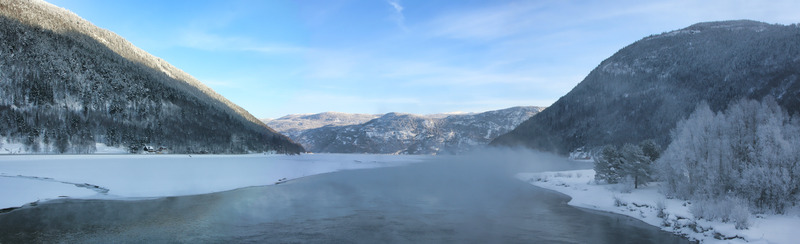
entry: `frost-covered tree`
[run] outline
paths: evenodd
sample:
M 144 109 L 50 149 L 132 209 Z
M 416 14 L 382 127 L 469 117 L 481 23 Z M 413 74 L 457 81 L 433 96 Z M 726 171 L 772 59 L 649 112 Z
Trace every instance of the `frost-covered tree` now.
M 700 190 L 699 187 L 704 186 L 709 181 L 714 182 L 714 175 L 710 175 L 704 162 L 709 161 L 711 143 L 710 136 L 718 133 L 714 131 L 718 129 L 714 122 L 716 114 L 710 108 L 707 103 L 703 102 L 697 106 L 694 112 L 686 120 L 679 122 L 672 134 L 673 141 L 667 148 L 656 166 L 661 177 L 666 183 L 668 189 L 668 194 L 673 194 L 679 197 L 687 198 L 693 195 Z
M 761 102 L 750 100 L 740 100 L 732 104 L 724 112 L 714 113 L 706 104 L 700 104 L 694 113 L 685 120 L 680 122 L 672 134 L 672 141 L 656 164 L 659 177 L 664 181 L 667 193 L 682 198 L 707 199 L 719 199 L 723 197 L 733 197 L 746 200 L 756 211 L 768 211 L 783 212 L 787 206 L 795 204 L 800 193 L 800 176 L 798 164 L 800 157 L 800 118 L 790 115 L 771 98 L 767 97 Z

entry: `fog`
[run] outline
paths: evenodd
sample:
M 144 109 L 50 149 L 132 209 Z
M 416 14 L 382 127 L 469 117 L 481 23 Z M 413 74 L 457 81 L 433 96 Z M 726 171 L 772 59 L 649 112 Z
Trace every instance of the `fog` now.
M 75 242 L 260 242 L 303 243 L 327 242 L 361 243 L 478 242 L 482 243 L 535 242 L 614 243 L 621 242 L 680 242 L 684 240 L 630 218 L 613 215 L 599 215 L 567 206 L 568 196 L 537 188 L 513 178 L 514 173 L 591 167 L 585 163 L 572 162 L 556 156 L 519 149 L 486 149 L 466 155 L 430 157 L 426 162 L 398 167 L 344 171 L 306 177 L 278 185 L 246 188 L 210 194 L 142 200 L 113 201 L 103 200 L 57 200 L 0 215 L 0 242 L 60 241 Z

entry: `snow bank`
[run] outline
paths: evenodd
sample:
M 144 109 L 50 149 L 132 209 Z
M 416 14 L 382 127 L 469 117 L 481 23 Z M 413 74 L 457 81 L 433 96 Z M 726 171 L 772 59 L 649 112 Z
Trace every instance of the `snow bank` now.
M 317 154 L 296 156 L 255 154 L 247 155 L 129 155 L 7 155 L 0 158 L 0 208 L 18 207 L 26 203 L 62 197 L 115 199 L 156 197 L 200 194 L 223 191 L 252 186 L 271 185 L 284 178 L 289 179 L 342 170 L 395 166 L 422 161 L 427 156 Z M 102 189 L 108 190 L 102 194 Z
M 633 217 L 668 231 L 707 243 L 798 243 L 797 230 L 800 230 L 800 215 L 798 210 L 786 215 L 760 215 L 751 217 L 752 225 L 748 230 L 736 230 L 733 223 L 724 223 L 716 221 L 697 220 L 689 211 L 692 202 L 675 199 L 666 199 L 658 190 L 658 183 L 652 183 L 648 186 L 633 190 L 629 193 L 621 193 L 618 189 L 623 188 L 619 185 L 597 185 L 594 181 L 594 169 L 565 171 L 533 173 L 520 173 L 516 177 L 536 186 L 560 192 L 572 197 L 569 205 L 621 214 Z

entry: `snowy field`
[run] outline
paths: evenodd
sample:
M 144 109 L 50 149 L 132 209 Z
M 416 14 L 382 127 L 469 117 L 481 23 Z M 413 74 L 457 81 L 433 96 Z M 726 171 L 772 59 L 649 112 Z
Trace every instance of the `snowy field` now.
M 0 209 L 18 207 L 31 203 L 59 198 L 120 199 L 132 199 L 199 194 L 223 191 L 252 186 L 270 185 L 283 181 L 318 174 L 343 170 L 398 166 L 423 161 L 427 156 L 316 154 L 309 154 L 296 156 L 255 154 L 247 155 L 141 155 L 122 154 L 118 155 L 0 155 Z
M 647 223 L 684 236 L 707 243 L 800 243 L 797 232 L 800 228 L 800 211 L 796 210 L 791 211 L 786 215 L 763 215 L 751 216 L 751 227 L 746 230 L 736 230 L 733 223 L 725 223 L 714 221 L 697 220 L 689 211 L 690 202 L 676 199 L 666 199 L 663 194 L 658 193 L 658 183 L 652 183 L 646 187 L 634 189 L 629 193 L 621 193 L 619 185 L 597 185 L 594 181 L 594 169 L 552 172 L 530 173 L 519 173 L 517 177 L 536 186 L 560 192 L 572 197 L 569 205 L 627 215 L 639 219 Z

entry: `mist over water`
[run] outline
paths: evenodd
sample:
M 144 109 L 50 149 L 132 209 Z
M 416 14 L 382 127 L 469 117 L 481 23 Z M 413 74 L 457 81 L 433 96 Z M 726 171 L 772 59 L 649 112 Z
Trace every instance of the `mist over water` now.
M 520 172 L 589 168 L 589 164 L 569 161 L 549 155 L 514 149 L 493 149 L 467 155 L 431 157 L 428 162 L 398 167 L 345 171 L 306 177 L 275 186 L 253 187 L 211 194 L 130 201 L 86 200 L 62 200 L 50 202 L 0 215 L 0 242 L 9 243 L 37 241 L 44 242 L 191 242 L 282 243 L 427 243 L 434 242 L 507 243 L 684 243 L 688 241 L 631 218 L 578 209 L 565 204 L 570 199 L 565 195 L 535 187 L 513 178 L 513 174 Z

